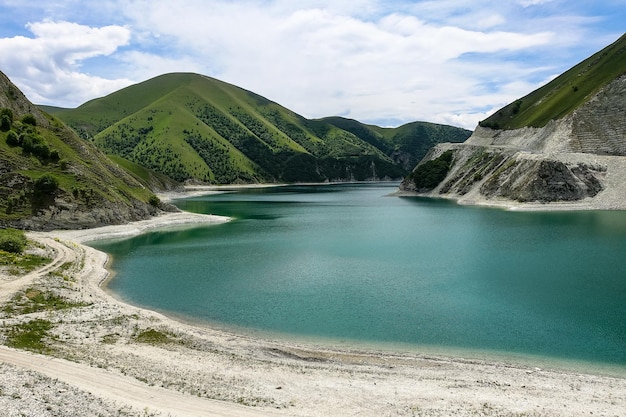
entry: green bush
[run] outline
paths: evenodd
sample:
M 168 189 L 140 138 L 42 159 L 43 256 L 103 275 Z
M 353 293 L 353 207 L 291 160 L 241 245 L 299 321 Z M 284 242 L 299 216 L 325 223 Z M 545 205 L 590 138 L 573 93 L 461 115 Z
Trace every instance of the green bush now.
M 10 347 L 19 349 L 23 349 L 40 353 L 45 353 L 50 351 L 50 348 L 46 342 L 46 339 L 50 336 L 48 332 L 53 326 L 49 320 L 40 319 L 36 319 L 29 322 L 14 325 L 9 331 L 7 337 L 6 344 Z
M 29 154 L 31 153 L 34 145 L 33 137 L 29 134 L 24 134 L 26 135 L 21 135 L 20 138 L 19 142 L 24 152 L 24 153 Z
M 7 115 L 3 115 L 1 116 L 0 117 L 0 130 L 5 132 L 11 129 L 12 121 Z
M 23 116 L 22 121 L 24 124 L 28 124 L 34 126 L 38 125 L 37 124 L 37 122 L 35 118 L 32 114 L 25 114 L 27 115 Z
M 411 174 L 417 190 L 430 190 L 436 187 L 446 176 L 451 166 L 453 154 L 452 150 L 448 150 L 442 154 L 442 155 L 435 159 L 418 166 L 412 174 Z
M 36 156 L 41 159 L 46 160 L 50 157 L 50 150 L 46 143 L 38 143 L 34 145 L 32 149 L 32 153 Z
M 23 231 L 14 229 L 0 229 L 0 249 L 7 252 L 19 254 L 23 252 L 27 245 L 27 240 L 25 236 Z
M 10 146 L 18 146 L 19 144 L 19 136 L 15 131 L 11 130 L 9 130 L 7 134 L 6 143 Z
M 155 195 L 151 195 L 149 198 L 149 204 L 156 208 L 160 207 L 161 203 L 160 199 Z
M 7 108 L 3 108 L 1 109 L 0 110 L 0 116 L 4 116 L 4 115 L 8 116 L 10 120 L 13 120 L 13 112 L 11 109 Z
M 59 185 L 57 178 L 50 174 L 46 174 L 41 177 L 35 181 L 34 186 L 34 190 L 35 194 L 44 195 L 48 195 L 54 193 L 58 189 Z
M 3 131 L 7 131 L 11 129 L 12 125 L 13 118 L 13 114 L 11 110 L 7 108 L 3 108 L 1 109 L 0 110 L 0 130 Z

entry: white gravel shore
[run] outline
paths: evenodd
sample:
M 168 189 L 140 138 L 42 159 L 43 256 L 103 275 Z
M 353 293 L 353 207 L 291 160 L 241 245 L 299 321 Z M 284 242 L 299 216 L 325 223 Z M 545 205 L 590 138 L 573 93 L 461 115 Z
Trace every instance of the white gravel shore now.
M 2 276 L 0 280 L 0 303 L 14 303 L 16 294 L 24 296 L 26 290 L 48 292 L 75 303 L 71 308 L 50 309 L 23 314 L 3 310 L 0 314 L 0 343 L 6 345 L 8 328 L 37 319 L 50 321 L 51 327 L 44 341 L 49 349 L 44 356 L 0 346 L 0 416 L 275 416 L 623 416 L 626 409 L 626 379 L 622 376 L 609 376 L 572 370 L 540 369 L 538 364 L 523 365 L 496 360 L 484 361 L 417 353 L 355 349 L 264 339 L 183 323 L 154 312 L 121 303 L 99 287 L 108 274 L 105 268 L 106 255 L 81 243 L 101 238 L 121 238 L 161 227 L 194 227 L 228 220 L 214 216 L 174 213 L 130 225 L 71 232 L 29 233 L 29 237 L 50 248 L 56 256 L 51 265 L 21 277 Z

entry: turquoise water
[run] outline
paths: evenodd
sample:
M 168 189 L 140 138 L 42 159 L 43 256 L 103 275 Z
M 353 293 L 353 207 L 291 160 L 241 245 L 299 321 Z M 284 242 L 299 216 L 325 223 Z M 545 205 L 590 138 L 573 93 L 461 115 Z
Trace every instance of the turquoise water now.
M 442 200 L 388 196 L 398 184 L 295 186 L 256 189 L 176 201 L 183 210 L 232 216 L 235 220 L 227 224 L 177 231 L 152 233 L 126 240 L 92 245 L 113 255 L 116 278 L 110 282 L 109 289 L 131 303 L 219 325 L 315 338 L 502 352 L 626 366 L 626 212 L 525 213 L 461 206 Z

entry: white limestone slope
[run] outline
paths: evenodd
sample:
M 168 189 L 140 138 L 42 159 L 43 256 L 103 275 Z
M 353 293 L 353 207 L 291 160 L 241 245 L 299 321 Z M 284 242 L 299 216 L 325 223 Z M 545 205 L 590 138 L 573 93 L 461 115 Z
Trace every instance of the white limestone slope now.
M 463 144 L 442 144 L 432 149 L 420 164 L 437 157 L 447 150 L 454 151 L 453 164 L 446 178 L 433 190 L 416 190 L 411 180 L 404 180 L 400 191 L 425 195 L 456 199 L 463 204 L 482 204 L 523 209 L 626 209 L 626 76 L 622 76 L 603 88 L 584 105 L 571 114 L 561 119 L 551 121 L 543 128 L 527 127 L 515 130 L 499 130 L 477 127 L 472 136 Z

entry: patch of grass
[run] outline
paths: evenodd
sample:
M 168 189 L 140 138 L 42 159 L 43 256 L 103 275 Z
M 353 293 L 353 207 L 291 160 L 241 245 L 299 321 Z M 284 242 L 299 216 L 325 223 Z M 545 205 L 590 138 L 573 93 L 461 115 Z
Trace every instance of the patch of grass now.
M 27 314 L 44 311 L 56 311 L 73 308 L 86 306 L 90 304 L 73 302 L 63 298 L 49 291 L 45 292 L 37 289 L 29 288 L 24 293 L 16 295 L 11 302 L 6 305 L 3 310 L 6 314 L 15 315 Z
M 7 267 L 7 272 L 12 275 L 21 275 L 32 271 L 49 263 L 51 260 L 50 258 L 31 254 L 17 254 L 0 250 L 0 266 Z
M 114 344 L 119 340 L 120 336 L 117 334 L 108 334 L 106 335 L 105 335 L 101 338 L 101 342 L 105 344 Z
M 142 343 L 155 345 L 164 344 L 174 343 L 175 341 L 174 336 L 170 333 L 159 331 L 151 328 L 138 333 L 135 337 L 135 341 Z
M 0 250 L 2 250 L 10 253 L 21 254 L 27 246 L 27 240 L 25 235 L 23 231 L 9 228 L 7 229 L 0 229 Z
M 52 349 L 46 344 L 45 339 L 49 337 L 49 330 L 53 327 L 51 321 L 40 319 L 30 321 L 13 326 L 8 332 L 7 339 L 7 346 L 18 349 L 28 350 L 39 353 L 49 353 Z
M 51 271 L 48 275 L 62 278 L 65 281 L 70 281 L 72 277 L 66 273 L 74 266 L 74 262 L 66 262 L 53 271 Z

